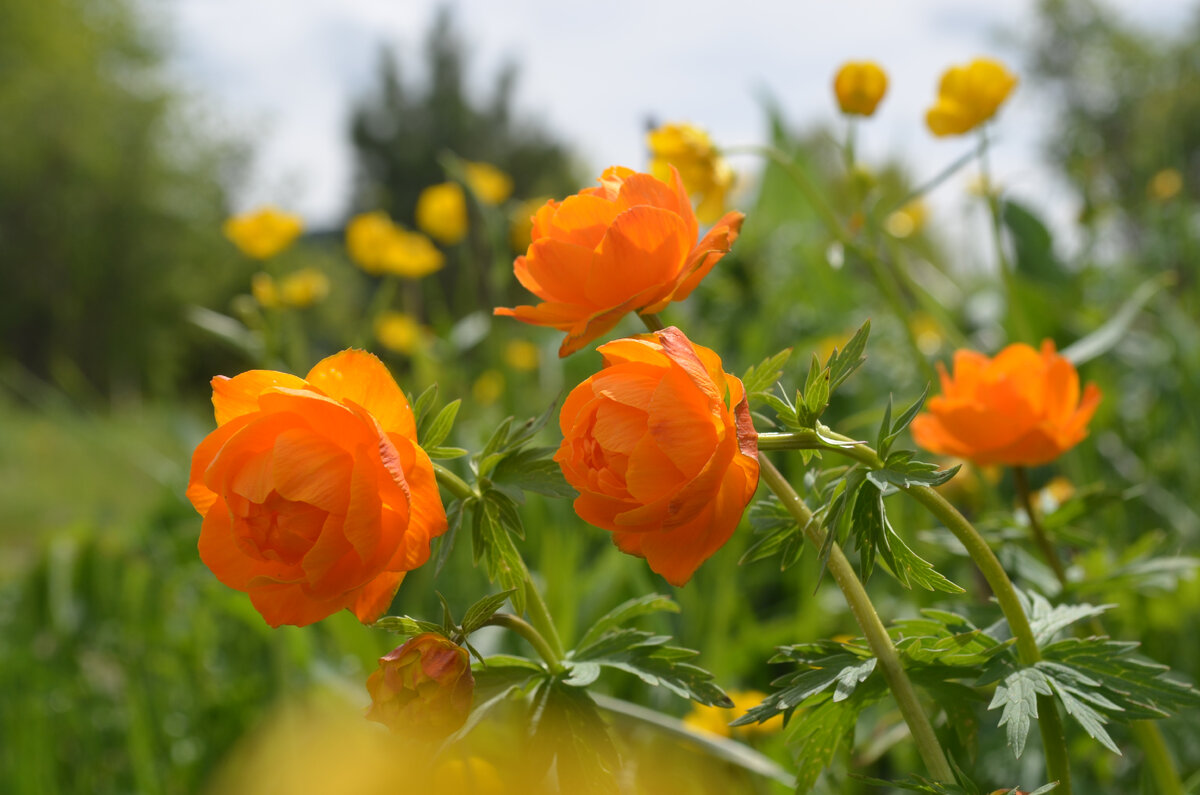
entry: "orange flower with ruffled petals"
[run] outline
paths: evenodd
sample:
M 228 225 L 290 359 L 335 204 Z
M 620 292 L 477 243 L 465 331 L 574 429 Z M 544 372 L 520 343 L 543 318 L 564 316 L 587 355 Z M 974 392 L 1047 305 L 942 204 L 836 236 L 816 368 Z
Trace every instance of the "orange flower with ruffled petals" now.
M 670 183 L 621 167 L 611 167 L 602 174 L 600 187 L 586 189 L 560 202 L 550 200 L 535 213 L 528 252 L 515 260 L 514 269 L 519 282 L 543 300 L 539 305 L 495 308 L 495 314 L 514 317 L 528 324 L 554 327 L 567 333 L 559 356 L 569 355 L 614 327 L 627 312 L 654 313 L 688 296 L 737 239 L 744 216 L 732 211 L 720 219 L 698 243 L 698 221 L 678 172 L 672 166 Z
M 1010 345 L 993 358 L 972 351 L 962 350 L 955 352 L 952 377 L 939 363 L 942 394 L 929 400 L 928 411 L 914 419 L 911 428 L 916 443 L 931 452 L 963 458 L 980 465 L 1036 466 L 1052 461 L 1087 437 L 1087 426 L 1102 396 L 1097 386 L 1089 383 L 1081 394 L 1078 374 L 1071 362 L 1056 352 L 1052 341 L 1045 340 L 1040 352 L 1022 342 Z
M 654 333 L 610 342 L 599 348 L 605 367 L 573 390 L 562 405 L 560 424 L 564 439 L 555 457 L 567 481 L 580 493 L 573 505 L 579 517 L 614 534 L 614 541 L 622 551 L 646 558 L 651 568 L 677 587 L 686 583 L 701 564 L 729 540 L 758 484 L 757 440 L 741 380 L 723 372 L 720 358 L 710 349 L 694 344 L 675 327 Z
M 385 367 L 373 354 L 349 349 L 319 362 L 304 379 L 281 372 L 258 370 L 212 380 L 217 428 L 199 444 L 193 456 L 187 496 L 204 519 L 199 540 L 200 557 L 223 584 L 245 592 L 269 625 L 308 625 L 346 607 L 364 622 L 374 621 L 387 609 L 406 572 L 423 564 L 430 555 L 430 540 L 446 530 L 447 522 L 430 459 L 417 444 L 414 418 L 407 399 Z
M 475 685 L 467 650 L 445 637 L 435 633 L 423 633 L 412 638 L 379 660 L 379 668 L 369 676 L 366 685 L 373 701 L 365 717 L 389 727 L 392 731 L 414 739 L 435 740 L 443 738 L 462 726 L 470 713 Z

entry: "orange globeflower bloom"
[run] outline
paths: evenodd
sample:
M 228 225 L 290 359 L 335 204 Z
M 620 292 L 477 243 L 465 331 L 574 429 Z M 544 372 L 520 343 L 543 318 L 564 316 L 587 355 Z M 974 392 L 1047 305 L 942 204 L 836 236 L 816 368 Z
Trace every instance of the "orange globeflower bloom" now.
M 757 440 L 741 380 L 723 372 L 720 358 L 708 348 L 695 345 L 674 326 L 654 333 L 610 342 L 599 348 L 605 367 L 573 390 L 563 404 L 559 423 L 565 438 L 555 456 L 568 482 L 580 492 L 573 505 L 579 517 L 614 534 L 614 541 L 622 551 L 646 558 L 651 568 L 677 587 L 686 583 L 700 565 L 730 538 L 758 483 Z
M 960 350 L 955 353 L 953 377 L 940 365 L 942 395 L 930 399 L 927 412 L 915 418 L 911 427 L 915 443 L 932 452 L 967 459 L 978 465 L 1034 466 L 1048 463 L 1080 442 L 1087 434 L 1087 426 L 1102 396 L 1095 384 L 1088 384 L 1081 396 L 1078 373 L 1070 361 L 1056 353 L 1053 341 L 1045 340 L 1040 353 L 1024 343 L 1011 344 L 992 359 L 972 351 Z
M 557 328 L 568 333 L 558 353 L 565 357 L 611 329 L 629 312 L 654 313 L 687 296 L 735 242 L 744 216 L 738 212 L 727 213 L 697 244 L 698 224 L 688 194 L 677 171 L 672 167 L 670 185 L 648 174 L 613 166 L 603 173 L 600 187 L 586 189 L 560 202 L 549 200 L 534 216 L 529 250 L 513 262 L 518 281 L 544 301 L 538 305 L 495 309 L 495 314 L 510 316 L 527 323 Z
M 888 80 L 886 72 L 876 63 L 872 61 L 848 62 L 839 69 L 834 79 L 834 92 L 843 113 L 853 115 L 872 116 L 888 89 Z
M 446 530 L 447 522 L 430 459 L 417 444 L 414 417 L 404 394 L 375 355 L 349 349 L 320 361 L 304 379 L 281 372 L 258 370 L 212 380 L 217 428 L 200 443 L 193 456 L 187 496 L 204 519 L 199 540 L 200 557 L 223 584 L 245 592 L 269 625 L 308 625 L 346 607 L 364 622 L 374 621 L 387 609 L 406 572 L 423 564 L 430 555 L 430 540 Z
M 366 718 L 387 725 L 392 731 L 414 739 L 440 740 L 459 728 L 465 723 L 471 708 L 474 682 L 467 650 L 438 633 L 423 633 L 412 638 L 379 660 L 379 668 L 369 676 L 366 685 L 373 701 Z

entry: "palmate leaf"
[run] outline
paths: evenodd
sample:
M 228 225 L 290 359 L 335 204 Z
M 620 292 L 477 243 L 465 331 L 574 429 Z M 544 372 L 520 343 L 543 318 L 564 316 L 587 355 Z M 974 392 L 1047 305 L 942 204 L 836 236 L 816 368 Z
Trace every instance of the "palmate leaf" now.
M 775 679 L 772 685 L 776 690 L 730 725 L 737 726 L 760 723 L 803 704 L 835 687 L 834 700 L 840 702 L 849 697 L 873 672 L 876 660 L 864 650 L 831 642 L 815 643 L 781 648 L 770 662 L 795 662 L 801 669 Z
M 516 589 L 510 589 L 502 592 L 484 597 L 467 609 L 461 623 L 461 629 L 464 635 L 469 635 L 483 626 L 510 598 Z
M 598 641 L 609 632 L 618 628 L 638 617 L 659 612 L 679 613 L 681 609 L 670 597 L 658 594 L 652 594 L 630 599 L 611 610 L 595 622 L 587 631 L 578 644 L 578 648 L 584 648 Z
M 792 348 L 786 348 L 778 353 L 765 359 L 761 363 L 746 370 L 741 379 L 746 392 L 752 399 L 770 391 L 782 375 L 782 370 L 786 365 L 792 353 Z
M 1068 638 L 1043 647 L 1044 663 L 1061 665 L 1094 685 L 1088 685 L 1090 691 L 1109 700 L 1119 708 L 1119 713 L 1109 716 L 1120 722 L 1164 717 L 1177 710 L 1200 707 L 1200 692 L 1192 685 L 1169 677 L 1170 670 L 1165 666 L 1133 656 L 1137 643 L 1115 641 L 1101 636 L 1086 639 Z
M 495 467 L 491 476 L 492 483 L 518 502 L 523 502 L 523 492 L 535 492 L 549 497 L 574 498 L 578 493 L 566 481 L 558 464 L 551 458 L 558 448 L 550 447 L 533 447 L 518 450 L 503 457 Z
M 629 628 L 622 628 L 608 631 L 594 641 L 570 653 L 568 661 L 573 668 L 582 663 L 592 663 L 633 674 L 652 686 L 662 686 L 680 696 L 708 705 L 731 707 L 733 703 L 720 687 L 716 685 L 711 673 L 689 662 L 699 654 L 695 650 L 666 645 L 671 637 Z
M 888 692 L 881 678 L 875 677 L 856 689 L 852 697 L 835 702 L 830 694 L 821 694 L 811 701 L 802 716 L 789 722 L 786 731 L 787 742 L 796 766 L 795 792 L 800 795 L 810 792 L 822 772 L 832 763 L 840 748 L 852 746 L 855 725 L 862 710 L 883 699 Z
M 1030 620 L 1030 626 L 1038 645 L 1046 643 L 1062 630 L 1083 619 L 1097 616 L 1116 606 L 1111 604 L 1103 605 L 1080 604 L 1072 605 L 1052 605 L 1046 598 L 1035 592 L 1017 590 L 1017 596 Z
M 758 538 L 748 547 L 739 560 L 740 565 L 770 557 L 781 552 L 781 570 L 785 570 L 799 560 L 804 547 L 803 529 L 777 497 L 770 496 L 756 502 L 750 509 L 750 523 Z
M 560 681 L 547 679 L 540 682 L 534 691 L 530 714 L 533 752 L 553 759 L 560 791 L 588 795 L 607 795 L 618 790 L 615 774 L 619 767 L 619 756 L 608 729 L 594 702 L 585 690 L 566 685 Z
M 519 527 L 514 528 L 505 523 L 512 521 L 513 512 L 506 511 L 502 501 L 497 499 L 484 499 L 480 504 L 476 505 L 473 518 L 473 548 L 476 565 L 483 560 L 489 580 L 509 591 L 515 612 L 522 614 L 525 608 L 525 573 L 524 562 L 513 541 L 512 534 L 521 531 Z M 496 497 L 497 492 L 489 492 L 486 497 Z
M 1042 672 L 1033 668 L 1025 668 L 1013 672 L 998 685 L 988 709 L 1004 708 L 998 725 L 1007 727 L 1007 743 L 1017 759 L 1023 752 L 1032 720 L 1038 717 L 1037 695 L 1053 695 L 1050 683 Z
M 1103 726 L 1109 721 L 1107 717 L 1094 707 L 1099 707 L 1106 710 L 1123 711 L 1120 707 L 1099 693 L 1093 690 L 1099 683 L 1079 674 L 1066 666 L 1040 661 L 1035 667 L 1046 676 L 1069 715 L 1075 719 L 1091 737 L 1116 754 L 1122 754 Z

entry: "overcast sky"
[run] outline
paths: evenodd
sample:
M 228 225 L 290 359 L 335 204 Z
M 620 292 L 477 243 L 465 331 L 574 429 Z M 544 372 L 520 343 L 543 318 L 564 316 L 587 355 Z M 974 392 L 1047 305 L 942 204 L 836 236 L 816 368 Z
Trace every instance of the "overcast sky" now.
M 870 58 L 883 64 L 892 78 L 888 97 L 859 138 L 865 159 L 900 153 L 917 176 L 932 174 L 969 147 L 965 140 L 932 138 L 922 120 L 945 66 L 985 54 L 1002 58 L 1020 73 L 1019 55 L 998 33 L 1027 37 L 1033 20 L 1033 0 L 797 0 L 681 1 L 609 0 L 605 3 L 520 0 L 177 0 L 168 7 L 174 72 L 220 125 L 254 142 L 254 165 L 235 201 L 240 210 L 270 201 L 303 214 L 312 226 L 336 222 L 344 210 L 353 167 L 345 129 L 352 100 L 372 86 L 381 45 L 395 45 L 409 77 L 420 71 L 422 41 L 439 6 L 451 6 L 470 50 L 469 83 L 489 87 L 499 64 L 513 60 L 520 68 L 516 105 L 573 146 L 596 173 L 609 164 L 645 166 L 643 126 L 649 116 L 662 121 L 687 120 L 706 128 L 721 145 L 764 141 L 760 93 L 770 92 L 796 126 L 837 119 L 829 84 L 844 60 Z M 1025 83 L 1002 113 L 994 168 L 1007 188 L 1040 204 L 1052 215 L 1068 219 L 1075 211 L 1039 159 L 1037 144 L 1047 128 L 1043 101 Z M 1164 31 L 1188 17 L 1192 3 L 1181 0 L 1109 0 L 1144 25 Z M 962 190 L 962 183 L 946 185 L 934 202 L 945 203 Z M 754 170 L 755 161 L 739 159 L 736 166 Z

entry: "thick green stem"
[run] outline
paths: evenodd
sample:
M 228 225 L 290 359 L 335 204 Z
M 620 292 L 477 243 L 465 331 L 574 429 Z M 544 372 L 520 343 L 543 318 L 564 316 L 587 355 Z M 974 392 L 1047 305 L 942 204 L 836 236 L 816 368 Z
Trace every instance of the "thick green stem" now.
M 450 470 L 438 463 L 433 463 L 434 472 L 438 483 L 449 491 L 455 497 L 459 499 L 467 499 L 476 498 L 480 496 L 476 490 Z
M 1051 543 L 1042 526 L 1034 504 L 1033 496 L 1026 469 L 1022 466 L 1015 466 L 1013 470 L 1014 481 L 1019 499 L 1027 516 L 1032 537 L 1058 581 L 1061 587 L 1065 588 L 1068 583 L 1066 572 L 1061 559 Z
M 1142 720 L 1130 724 L 1134 737 L 1144 754 L 1145 762 L 1155 783 L 1156 791 L 1160 795 L 1184 795 L 1185 791 L 1174 761 L 1167 747 L 1158 725 L 1154 721 Z
M 534 626 L 515 615 L 504 613 L 497 613 L 487 620 L 483 625 L 499 626 L 510 630 L 520 635 L 528 642 L 547 664 L 551 671 L 556 674 L 563 672 L 565 669 L 562 663 L 562 655 L 556 651 L 538 631 Z
M 665 326 L 660 317 L 655 313 L 648 313 L 646 314 L 640 314 L 639 316 L 648 329 L 652 332 L 663 330 Z
M 986 541 L 963 515 L 939 493 L 928 486 L 916 485 L 902 489 L 925 507 L 949 529 L 963 545 L 990 586 L 1015 638 L 1018 657 L 1022 665 L 1031 666 L 1042 658 L 1036 639 L 1012 582 Z M 884 463 L 873 448 L 826 429 L 822 431 L 822 437 L 847 446 L 826 442 L 811 429 L 791 433 L 759 434 L 759 449 L 817 449 L 847 456 L 873 469 L 883 468 Z M 1050 779 L 1059 781 L 1058 794 L 1071 795 L 1070 774 L 1063 725 L 1055 700 L 1049 696 L 1038 696 L 1039 721 Z
M 877 661 L 879 668 L 887 683 L 908 726 L 922 758 L 931 776 L 939 782 L 950 783 L 954 781 L 953 773 L 896 650 L 865 589 L 839 546 L 834 545 L 830 551 L 827 567 L 845 597 Z M 824 531 L 812 520 L 812 514 L 790 484 L 766 457 L 759 452 L 760 478 L 777 496 L 803 529 L 809 542 L 819 549 L 824 545 Z

